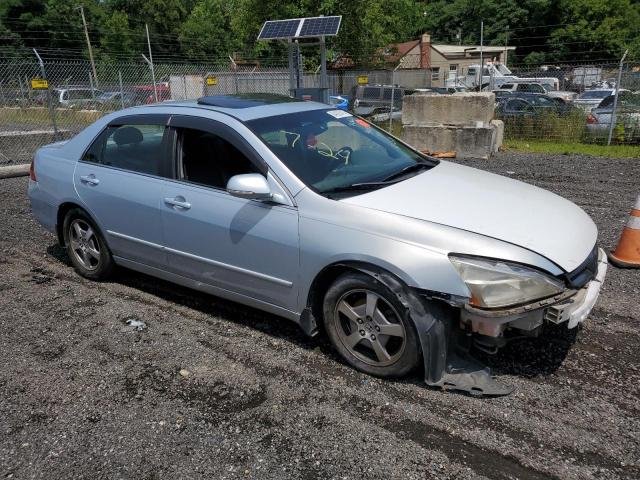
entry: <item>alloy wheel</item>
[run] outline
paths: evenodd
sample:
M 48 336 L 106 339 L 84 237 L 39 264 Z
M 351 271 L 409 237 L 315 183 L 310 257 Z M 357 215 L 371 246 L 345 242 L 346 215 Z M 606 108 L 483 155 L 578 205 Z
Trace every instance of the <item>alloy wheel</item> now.
M 80 264 L 86 269 L 92 271 L 97 269 L 101 258 L 101 253 L 100 244 L 93 229 L 85 220 L 79 219 L 74 219 L 69 226 L 69 241 L 73 255 Z
M 405 347 L 405 340 L 406 334 L 404 326 L 396 309 L 380 295 L 370 290 L 360 289 L 347 291 L 337 302 L 334 314 L 335 327 L 339 338 L 343 345 L 358 359 L 370 365 L 379 367 L 393 364 L 401 357 Z

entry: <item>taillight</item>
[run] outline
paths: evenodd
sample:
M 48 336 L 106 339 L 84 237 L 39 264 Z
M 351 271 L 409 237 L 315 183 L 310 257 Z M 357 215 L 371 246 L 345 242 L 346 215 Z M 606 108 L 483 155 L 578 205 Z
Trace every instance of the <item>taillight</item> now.
M 587 124 L 597 124 L 598 122 L 598 120 L 596 116 L 592 114 L 589 114 L 586 119 Z
M 36 175 L 35 172 L 35 158 L 33 158 L 30 166 L 29 175 L 31 180 L 35 182 L 37 181 Z

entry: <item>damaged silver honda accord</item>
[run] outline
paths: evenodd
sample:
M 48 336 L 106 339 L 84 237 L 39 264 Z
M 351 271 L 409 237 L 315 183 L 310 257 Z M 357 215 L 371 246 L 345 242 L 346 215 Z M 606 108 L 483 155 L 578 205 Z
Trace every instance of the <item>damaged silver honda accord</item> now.
M 481 394 L 506 394 L 512 389 L 499 383 L 470 355 L 471 347 L 492 353 L 518 335 L 536 336 L 547 323 L 562 324 L 571 330 L 586 318 L 596 301 L 607 267 L 606 255 L 596 247 L 597 229 L 589 217 L 573 203 L 539 188 L 475 169 L 430 158 L 361 119 L 322 104 L 266 95 L 202 97 L 199 101 L 166 103 L 128 109 L 105 116 L 70 140 L 43 147 L 34 155 L 29 190 L 34 216 L 60 238 L 76 270 L 86 278 L 104 279 L 119 265 L 280 315 L 298 323 L 307 334 L 325 333 L 341 356 L 354 368 L 380 377 L 403 376 L 423 362 L 426 384 Z

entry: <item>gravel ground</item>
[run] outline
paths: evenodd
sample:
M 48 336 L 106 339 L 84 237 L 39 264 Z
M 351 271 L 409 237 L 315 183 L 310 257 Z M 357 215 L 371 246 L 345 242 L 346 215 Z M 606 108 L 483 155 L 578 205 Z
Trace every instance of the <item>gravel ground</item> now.
M 129 479 L 208 478 L 391 479 L 398 478 L 587 479 L 640 478 L 640 354 L 638 326 L 640 319 L 640 271 L 610 269 L 598 305 L 576 338 L 555 330 L 544 338 L 513 344 L 489 361 L 502 380 L 518 387 L 510 397 L 483 399 L 425 388 L 418 374 L 401 381 L 384 381 L 356 372 L 341 362 L 325 341 L 308 339 L 288 321 L 125 270 L 113 282 L 93 283 L 76 276 L 55 240 L 32 221 L 26 196 L 27 178 L 0 180 L 0 478 L 110 478 Z M 639 160 L 601 159 L 572 156 L 502 154 L 493 160 L 464 162 L 549 189 L 581 205 L 599 225 L 601 246 L 612 247 L 616 242 L 640 184 Z M 132 318 L 146 323 L 141 332 L 126 324 Z

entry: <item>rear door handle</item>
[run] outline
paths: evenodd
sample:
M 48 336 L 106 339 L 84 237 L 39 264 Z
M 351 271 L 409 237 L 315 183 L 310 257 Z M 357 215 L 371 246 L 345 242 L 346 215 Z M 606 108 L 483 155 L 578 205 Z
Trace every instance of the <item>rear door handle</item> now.
M 181 209 L 187 210 L 191 208 L 191 204 L 185 200 L 185 198 L 181 196 L 176 196 L 178 197 L 170 198 L 164 198 L 164 200 L 165 204 Z
M 92 185 L 97 185 L 101 182 L 96 178 L 94 174 L 89 174 L 91 175 L 81 176 L 80 177 L 81 182 Z

